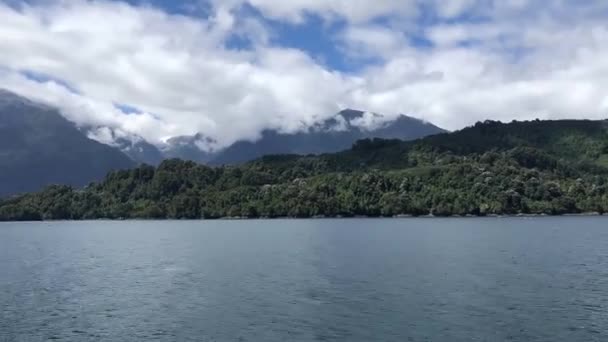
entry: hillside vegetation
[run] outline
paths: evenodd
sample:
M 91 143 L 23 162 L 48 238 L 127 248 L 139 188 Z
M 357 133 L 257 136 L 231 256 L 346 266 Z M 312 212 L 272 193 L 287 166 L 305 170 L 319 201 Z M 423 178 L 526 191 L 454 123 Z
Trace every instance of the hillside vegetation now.
M 41 192 L 0 201 L 0 220 L 112 219 L 161 218 L 280 217 L 434 215 L 439 216 L 462 215 L 547 214 L 553 215 L 588 212 L 608 212 L 608 124 L 604 121 L 581 121 L 569 120 L 502 123 L 489 121 L 452 133 L 441 134 L 410 142 L 395 140 L 360 140 L 348 151 L 318 156 L 275 155 L 265 157 L 240 166 L 211 168 L 191 162 L 169 159 L 156 168 L 149 166 L 109 173 L 105 180 L 77 190 L 67 186 L 52 186 Z

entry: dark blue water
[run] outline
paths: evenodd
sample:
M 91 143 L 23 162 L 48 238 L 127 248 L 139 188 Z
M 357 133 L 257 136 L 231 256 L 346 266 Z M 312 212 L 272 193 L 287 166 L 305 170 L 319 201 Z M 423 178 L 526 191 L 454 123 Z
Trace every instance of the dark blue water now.
M 186 222 L 76 222 L 0 224 L 0 341 L 451 341 L 608 341 L 608 218 L 511 218 L 501 219 L 307 220 Z

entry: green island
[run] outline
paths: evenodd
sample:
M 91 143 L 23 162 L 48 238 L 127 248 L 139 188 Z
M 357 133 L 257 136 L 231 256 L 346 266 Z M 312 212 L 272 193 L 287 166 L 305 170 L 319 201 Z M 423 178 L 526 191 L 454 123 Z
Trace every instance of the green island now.
M 603 214 L 608 212 L 608 122 L 580 120 L 504 122 L 487 121 L 452 133 L 440 134 L 409 142 L 373 139 L 359 141 L 349 150 L 338 153 L 315 156 L 279 155 L 269 156 L 238 166 L 209 167 L 192 162 L 173 159 L 164 161 L 157 167 L 142 165 L 134 169 L 111 172 L 104 180 L 81 189 L 58 185 L 48 187 L 40 192 L 20 195 L 0 201 L 0 220 L 164 219 L 268 218 L 351 217 L 357 216 L 386 217 L 405 215 L 419 216 L 551 215 L 590 213 Z

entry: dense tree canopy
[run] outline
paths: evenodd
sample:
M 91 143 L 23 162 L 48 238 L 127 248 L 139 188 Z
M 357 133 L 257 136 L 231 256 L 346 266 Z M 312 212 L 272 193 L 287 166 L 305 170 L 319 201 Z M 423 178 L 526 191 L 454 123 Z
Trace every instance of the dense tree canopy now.
M 411 142 L 392 140 L 360 140 L 348 151 L 318 156 L 300 156 L 284 155 L 268 156 L 240 166 L 210 167 L 178 160 L 167 160 L 156 168 L 144 165 L 134 169 L 110 173 L 103 182 L 92 184 L 83 189 L 57 185 L 38 193 L 23 195 L 0 202 L 0 220 L 19 220 L 168 218 L 185 219 L 232 217 L 274 217 L 435 215 L 440 216 L 457 215 L 558 214 L 608 211 L 608 135 L 605 121 L 535 121 L 514 123 L 484 122 L 458 132 L 438 135 Z

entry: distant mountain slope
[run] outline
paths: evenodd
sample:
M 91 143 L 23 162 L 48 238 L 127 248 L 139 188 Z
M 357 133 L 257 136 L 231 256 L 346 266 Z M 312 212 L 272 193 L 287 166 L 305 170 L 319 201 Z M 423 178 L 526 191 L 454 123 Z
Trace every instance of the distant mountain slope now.
M 445 132 L 443 129 L 420 120 L 403 115 L 392 121 L 385 121 L 381 115 L 354 110 L 344 110 L 334 117 L 312 127 L 309 131 L 292 134 L 285 134 L 270 130 L 265 130 L 260 139 L 254 142 L 242 141 L 236 143 L 221 151 L 211 158 L 208 163 L 213 165 L 236 164 L 256 159 L 264 155 L 281 154 L 297 154 L 301 155 L 337 152 L 348 149 L 358 140 L 368 138 L 374 138 L 412 140 L 427 136 Z M 364 122 L 367 120 L 372 121 L 376 120 L 381 122 L 375 127 L 369 128 L 363 128 L 365 124 L 374 126 L 373 122 Z
M 6 91 L 0 90 L 0 196 L 38 190 L 49 184 L 65 184 L 77 186 L 83 186 L 93 181 L 102 179 L 108 171 L 133 167 L 135 163 L 122 153 L 111 147 L 89 139 L 54 109 L 38 104 Z
M 402 168 L 432 161 L 444 162 L 454 156 L 460 157 L 488 155 L 510 152 L 517 156 L 520 163 L 529 158 L 530 163 L 550 159 L 554 163 L 562 163 L 566 166 L 608 166 L 608 121 L 576 120 L 535 120 L 531 121 L 504 123 L 493 121 L 480 122 L 475 125 L 455 132 L 439 134 L 408 142 L 393 140 L 364 140 L 357 142 L 353 148 L 342 153 L 319 156 L 327 164 L 354 168 L 363 165 L 370 167 L 387 169 L 394 168 Z

